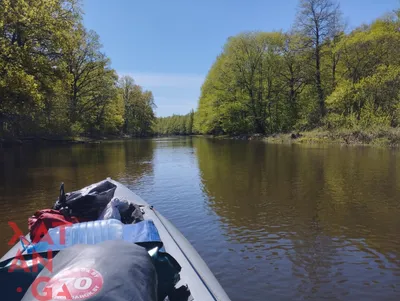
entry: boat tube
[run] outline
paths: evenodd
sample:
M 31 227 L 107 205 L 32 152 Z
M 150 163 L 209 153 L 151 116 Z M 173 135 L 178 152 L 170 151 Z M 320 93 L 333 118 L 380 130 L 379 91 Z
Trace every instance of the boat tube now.
M 176 262 L 179 267 L 179 277 L 174 284 L 176 289 L 185 287 L 189 293 L 187 298 L 181 301 L 192 300 L 211 301 L 215 300 L 226 301 L 230 300 L 228 296 L 204 261 L 195 249 L 177 228 L 152 206 L 118 181 L 108 178 L 104 180 L 81 189 L 79 193 L 91 191 L 91 188 L 103 185 L 111 185 L 116 189 L 113 189 L 113 200 L 118 199 L 139 207 L 142 214 L 143 221 L 122 227 L 118 225 L 119 221 L 113 219 L 74 224 L 69 235 L 64 248 L 56 247 L 54 260 L 63 252 L 73 248 L 78 244 L 101 245 L 103 240 L 124 239 L 129 236 L 129 240 L 138 245 L 145 244 L 149 241 L 155 243 L 147 248 L 151 256 L 155 249 L 163 252 L 159 254 L 167 254 L 170 261 Z M 9 267 L 11 262 L 16 256 L 20 256 L 21 242 L 12 247 L 0 260 L 0 281 L 2 277 L 1 268 Z M 42 252 L 49 250 L 41 241 L 37 244 L 32 244 L 28 233 L 23 240 L 29 245 L 22 254 L 29 257 L 32 252 Z M 94 233 L 93 227 L 102 227 L 102 237 L 98 238 Z M 60 232 L 58 228 L 49 229 L 46 237 Z M 88 214 L 93 214 L 95 208 L 89 207 L 85 209 Z M 31 300 L 25 296 L 23 291 L 19 300 Z M 104 228 L 108 231 L 108 237 L 104 236 Z M 114 232 L 109 232 L 111 226 Z M 79 232 L 80 237 L 74 234 Z M 9 276 L 7 282 L 11 281 Z M 142 233 L 151 233 L 145 235 Z

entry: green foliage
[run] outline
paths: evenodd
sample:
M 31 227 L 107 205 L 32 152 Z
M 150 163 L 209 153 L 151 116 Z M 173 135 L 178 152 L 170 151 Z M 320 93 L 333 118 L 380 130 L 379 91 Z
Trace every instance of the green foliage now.
M 78 0 L 1 0 L 0 6 L 0 135 L 88 135 L 125 134 L 142 137 L 154 133 L 164 135 L 181 135 L 197 133 L 237 135 L 247 133 L 269 134 L 297 130 L 309 130 L 316 127 L 324 126 L 329 129 L 362 129 L 372 127 L 398 127 L 400 122 L 400 32 L 399 9 L 345 35 L 340 12 L 334 0 L 301 0 L 295 26 L 291 32 L 247 32 L 229 38 L 212 66 L 202 87 L 197 111 L 183 116 L 175 115 L 165 118 L 156 118 L 154 112 L 155 106 L 152 91 L 145 91 L 129 77 L 120 78 L 111 67 L 109 58 L 101 51 L 102 47 L 98 34 L 83 27 L 81 9 Z
M 270 133 L 290 130 L 295 124 L 299 116 L 299 102 L 301 93 L 307 82 L 307 68 L 303 68 L 305 56 L 299 52 L 301 36 L 295 35 L 290 35 L 279 32 L 271 33 L 246 33 L 229 39 L 224 48 L 224 52 L 218 57 L 216 62 L 211 69 L 203 86 L 198 109 L 195 118 L 195 129 L 202 133 L 226 133 L 230 134 L 255 133 Z
M 193 109 L 189 114 L 183 115 L 174 115 L 167 117 L 160 117 L 156 119 L 153 130 L 155 134 L 160 135 L 190 135 L 195 133 L 193 128 L 194 114 Z
M 302 72 L 299 67 L 299 62 L 293 58 L 294 42 L 287 41 L 284 34 L 278 32 L 274 33 L 246 33 L 230 38 L 224 48 L 224 52 L 218 57 L 216 62 L 211 69 L 203 86 L 198 109 L 195 120 L 195 128 L 201 133 L 218 133 L 223 132 L 232 134 L 249 133 L 263 133 L 283 130 L 288 128 L 291 119 L 282 116 L 283 110 L 287 107 L 294 113 L 297 95 L 303 85 Z
M 118 83 L 118 76 L 110 66 L 110 60 L 101 51 L 102 46 L 96 33 L 85 29 L 82 23 L 82 13 L 78 0 L 48 0 L 44 1 L 28 0 L 5 0 L 0 3 L 0 135 L 87 135 L 122 134 L 127 118 L 130 125 L 136 124 L 125 133 L 142 136 L 149 134 L 154 117 L 154 102 L 151 92 L 141 92 L 141 87 L 135 86 L 140 92 L 140 100 L 125 104 Z M 126 108 L 132 115 L 125 114 Z
M 125 76 L 120 79 L 119 84 L 120 93 L 124 110 L 123 119 L 124 119 L 123 128 L 125 133 L 136 136 L 147 136 L 152 132 L 151 128 L 155 119 L 154 111 L 155 105 L 152 92 L 148 91 L 143 91 L 141 87 L 135 84 L 133 78 Z
M 344 80 L 332 94 L 327 101 L 333 114 L 340 115 L 342 119 L 348 119 L 352 121 L 352 124 L 358 124 L 365 128 L 374 125 L 383 125 L 395 127 L 399 125 L 400 75 L 400 66 L 380 66 L 373 75 L 363 78 L 358 82 L 354 84 L 348 80 Z M 334 117 L 337 121 L 338 117 Z M 327 123 L 331 126 L 333 124 Z
M 63 72 L 62 53 L 61 49 L 65 46 L 66 38 L 71 30 L 74 23 L 78 22 L 77 12 L 73 0 L 26 1 L 20 0 L 5 0 L 0 2 L 0 121 L 0 131 L 4 129 L 15 134 L 21 134 L 23 127 L 39 129 L 40 112 L 49 107 L 45 100 L 53 98 L 57 91 Z
M 219 106 L 224 95 L 227 91 L 224 88 L 224 84 L 225 76 L 224 67 L 226 56 L 222 54 L 223 55 L 218 56 L 215 62 L 211 68 L 205 81 L 201 88 L 201 96 L 199 100 L 199 107 L 195 114 L 193 129 L 200 133 L 212 133 L 214 134 L 222 132 L 220 117 L 220 111 Z
M 271 133 L 307 130 L 322 126 L 332 130 L 340 128 L 349 129 L 366 129 L 372 126 L 379 127 L 398 127 L 400 122 L 400 33 L 399 12 L 395 12 L 345 34 L 340 19 L 341 14 L 337 5 L 332 0 L 301 0 L 298 17 L 293 32 L 249 32 L 230 37 L 211 68 L 202 87 L 198 109 L 195 114 L 194 127 L 197 132 L 205 134 L 216 134 Z

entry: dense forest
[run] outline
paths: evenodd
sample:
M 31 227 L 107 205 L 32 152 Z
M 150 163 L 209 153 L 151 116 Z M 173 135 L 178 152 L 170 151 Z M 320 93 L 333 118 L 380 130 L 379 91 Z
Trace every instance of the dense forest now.
M 89 136 L 106 135 L 124 135 L 145 136 L 149 134 L 155 117 L 154 110 L 155 106 L 152 93 L 144 90 L 129 77 L 120 78 L 110 66 L 110 60 L 101 50 L 102 46 L 96 33 L 83 27 L 81 6 L 78 0 L 1 0 L 0 8 L 0 137 L 15 136 L 70 136 L 85 135 Z
M 192 110 L 189 114 L 183 115 L 174 115 L 167 117 L 161 117 L 157 118 L 154 124 L 153 130 L 156 135 L 190 135 L 194 133 L 193 129 L 194 117 L 194 111 Z
M 296 19 L 290 32 L 246 32 L 230 38 L 213 64 L 201 89 L 201 96 L 194 120 L 194 130 L 201 133 L 226 134 L 260 133 L 265 134 L 294 131 L 302 131 L 318 128 L 333 130 L 341 128 L 350 129 L 391 128 L 400 126 L 400 10 L 389 13 L 369 24 L 363 24 L 350 32 L 346 29 L 338 3 L 331 0 L 300 0 Z

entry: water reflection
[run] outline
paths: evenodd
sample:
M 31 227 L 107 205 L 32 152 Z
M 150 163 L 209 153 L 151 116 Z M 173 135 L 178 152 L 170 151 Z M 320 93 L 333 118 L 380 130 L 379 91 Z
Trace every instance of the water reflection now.
M 395 296 L 400 286 L 400 241 L 397 235 L 400 229 L 400 212 L 396 152 L 369 148 L 309 147 L 282 145 L 272 145 L 254 142 L 207 140 L 203 139 L 194 141 L 204 190 L 209 197 L 209 205 L 220 217 L 225 234 L 231 243 L 231 250 L 254 269 L 269 267 L 252 280 L 272 278 L 276 281 L 266 280 L 269 285 L 279 285 L 279 281 L 291 282 L 297 291 L 291 297 L 303 297 L 343 299 L 351 295 L 351 286 L 359 290 L 357 296 L 362 296 L 363 288 L 373 286 L 369 293 L 379 292 L 383 288 L 389 288 L 388 296 Z M 375 300 L 368 294 L 367 299 Z
M 0 251 L 4 252 L 9 248 L 6 244 L 12 233 L 6 222 L 13 219 L 22 228 L 27 229 L 27 219 L 35 210 L 52 205 L 57 196 L 60 182 L 65 181 L 68 190 L 77 189 L 109 176 L 121 181 L 157 208 L 178 227 L 199 252 L 234 301 L 263 300 L 398 300 L 400 296 L 400 240 L 398 236 L 400 228 L 399 152 L 369 148 L 346 148 L 334 146 L 321 147 L 278 145 L 268 145 L 261 142 L 223 141 L 198 138 L 164 138 L 151 140 L 116 141 L 99 144 L 52 147 L 26 146 L 0 151 L 0 233 Z

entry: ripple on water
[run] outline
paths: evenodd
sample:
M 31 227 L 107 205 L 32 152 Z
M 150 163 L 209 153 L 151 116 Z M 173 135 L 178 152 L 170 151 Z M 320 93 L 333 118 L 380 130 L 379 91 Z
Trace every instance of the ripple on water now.
M 336 300 L 351 301 L 400 300 L 400 240 L 398 235 L 400 227 L 400 186 L 397 180 L 400 176 L 399 152 L 374 151 L 366 148 L 303 147 L 190 138 L 182 139 L 140 140 L 102 144 L 93 147 L 79 146 L 68 146 L 60 148 L 21 148 L 4 154 L 0 176 L 0 223 L 4 230 L 9 219 L 15 220 L 23 226 L 27 227 L 27 218 L 36 210 L 51 205 L 57 196 L 59 182 L 66 181 L 68 187 L 79 188 L 108 176 L 121 180 L 173 222 L 196 248 L 234 301 L 263 300 Z M 13 231 L 1 231 L 4 252 L 8 249 L 7 242 Z

